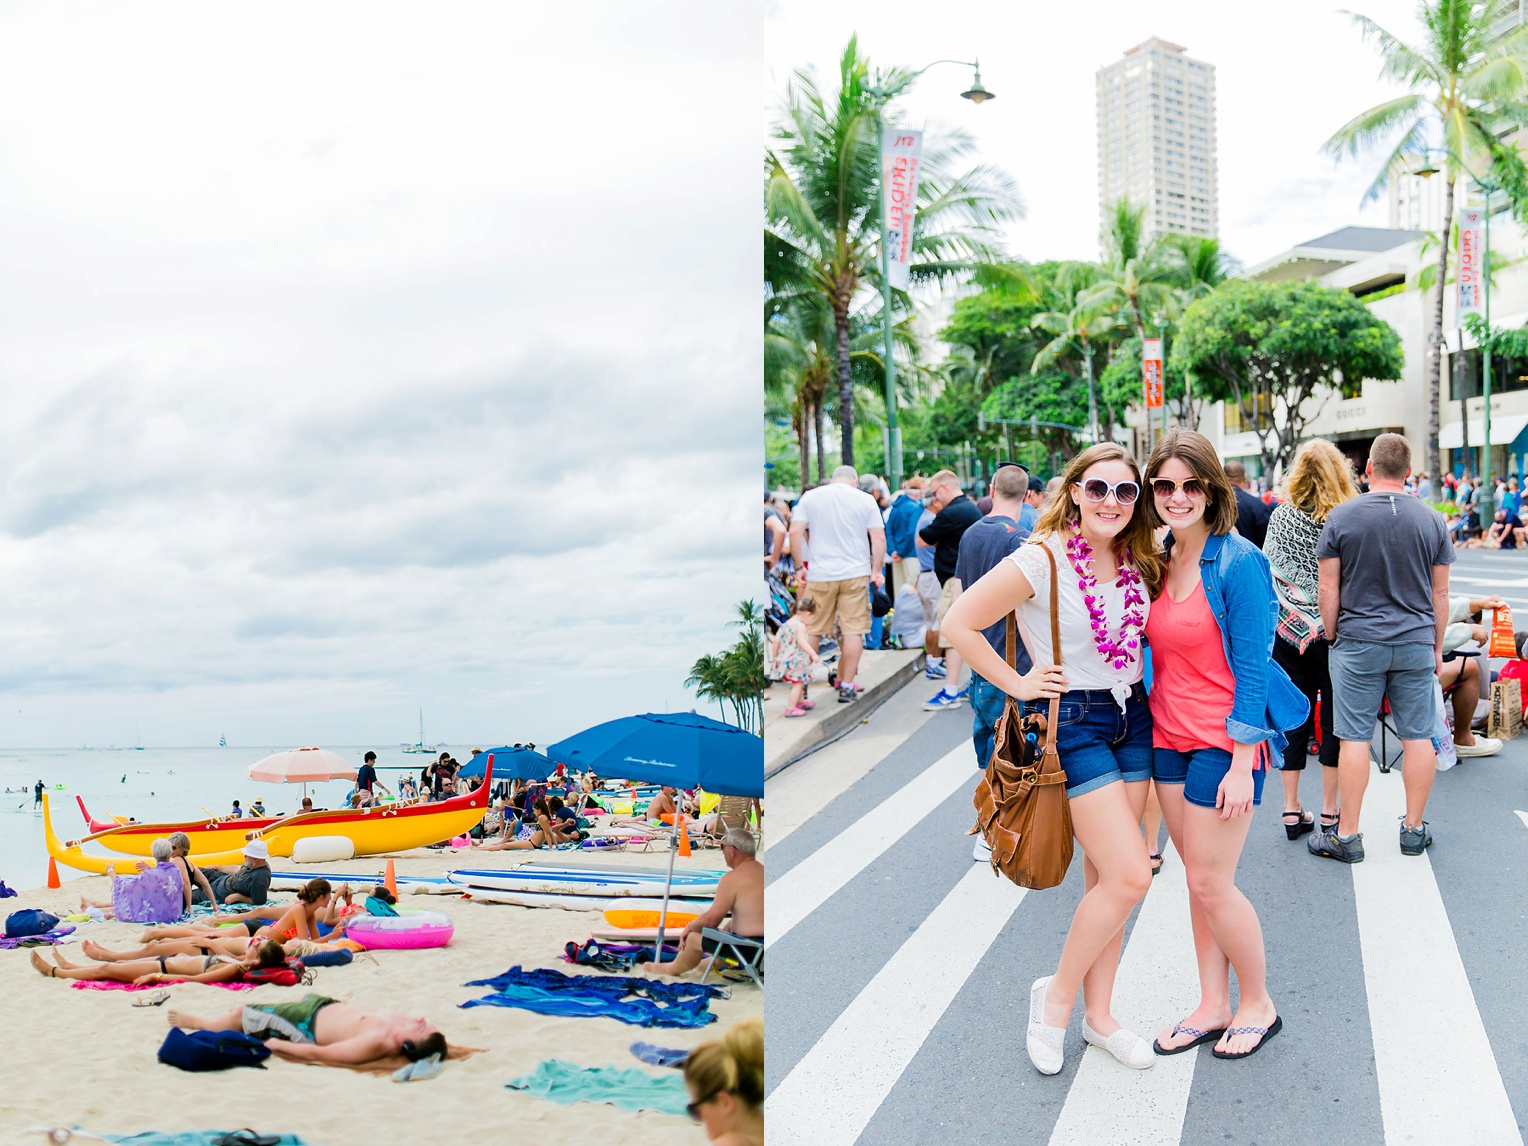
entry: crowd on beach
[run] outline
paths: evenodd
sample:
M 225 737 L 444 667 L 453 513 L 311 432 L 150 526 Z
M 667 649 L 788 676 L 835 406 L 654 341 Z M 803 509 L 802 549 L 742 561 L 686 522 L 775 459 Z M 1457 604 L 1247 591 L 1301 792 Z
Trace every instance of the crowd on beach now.
M 363 917 L 398 916 L 397 897 L 388 887 L 339 885 L 320 877 L 305 882 L 290 901 L 271 899 L 270 852 L 260 837 L 246 840 L 240 865 L 198 865 L 190 835 L 178 830 L 152 842 L 151 861 L 127 862 L 113 872 L 110 898 L 80 897 L 81 912 L 93 918 L 145 925 L 129 940 L 37 947 L 28 956 L 38 975 L 86 985 L 145 991 L 135 1004 L 148 1007 L 169 1001 L 165 986 L 178 983 L 301 986 L 311 983 L 315 968 L 344 965 L 368 949 L 347 933 Z M 632 798 L 626 822 L 647 832 L 686 830 L 686 817 L 698 823 L 697 841 L 713 840 L 725 865 L 710 903 L 684 926 L 675 926 L 665 955 L 634 970 L 627 991 L 672 991 L 669 985 L 721 957 L 758 961 L 763 949 L 764 875 L 753 825 L 763 812 L 757 801 L 708 798 L 703 792 L 658 786 L 643 803 L 629 785 L 605 783 L 591 774 L 569 776 L 561 768 L 545 782 L 508 781 L 496 789 L 482 850 L 509 846 L 529 829 L 528 848 L 550 841 L 577 842 L 582 816 Z M 249 1003 L 207 1015 L 170 1004 L 167 1020 L 178 1031 L 246 1036 L 291 1060 L 352 1066 L 403 1063 L 395 1077 L 428 1078 L 455 1052 L 431 1020 L 308 992 L 290 1001 Z M 763 1030 L 760 1019 L 740 1021 L 689 1051 L 680 1063 L 689 1116 L 703 1125 L 712 1140 L 739 1146 L 762 1146 Z M 551 987 L 577 989 L 577 979 L 540 969 L 525 976 L 553 976 Z M 357 787 L 369 780 L 362 768 Z
M 908 478 L 894 496 L 879 479 L 846 466 L 793 502 L 766 497 L 765 560 L 774 613 L 770 678 L 790 685 L 785 717 L 805 714 L 826 648 L 838 656 L 830 681 L 842 703 L 854 701 L 860 650 L 899 637 L 904 647 L 924 646 L 928 679 L 942 682 L 926 709 L 971 708 L 973 751 L 985 770 L 1010 697 L 1032 733 L 1055 735 L 1075 837 L 1084 853 L 1084 890 L 1055 971 L 1034 981 L 1025 1045 L 1042 1074 L 1061 1070 L 1064 1028 L 1081 989 L 1085 1039 L 1137 1070 L 1206 1042 L 1225 1060 L 1251 1056 L 1284 1026 L 1270 990 L 1257 910 L 1235 886 L 1235 870 L 1269 770 L 1280 771 L 1284 835 L 1316 857 L 1354 864 L 1366 858 L 1360 819 L 1378 721 L 1401 743 L 1405 806 L 1396 841 L 1402 856 L 1419 856 L 1434 842 L 1425 809 L 1439 763 L 1499 753 L 1502 742 L 1480 733 L 1480 703 L 1496 677 L 1482 651 L 1501 597 L 1450 595 L 1448 572 L 1458 546 L 1522 544 L 1520 525 L 1481 531 L 1471 516 L 1481 483 L 1467 475 L 1433 484 L 1412 470 L 1409 443 L 1395 433 L 1376 437 L 1360 475 L 1338 447 L 1320 438 L 1302 443 L 1279 484 L 1252 479 L 1197 432 L 1179 428 L 1163 435 L 1144 465 L 1112 442 L 1086 448 L 1048 482 L 1016 463 L 1000 463 L 984 489 L 967 491 L 952 471 Z M 1185 867 L 1202 992 L 1200 1004 L 1149 1042 L 1113 1020 L 1110 995 L 1123 924 L 1163 863 L 1159 840 L 1163 822 Z M 1498 525 L 1525 513 L 1516 477 L 1497 483 Z M 1320 811 L 1306 810 L 1298 785 L 1311 755 L 1321 763 Z M 987 842 L 978 835 L 972 858 L 992 861 Z M 1229 982 L 1233 968 L 1241 991 L 1233 1014 Z

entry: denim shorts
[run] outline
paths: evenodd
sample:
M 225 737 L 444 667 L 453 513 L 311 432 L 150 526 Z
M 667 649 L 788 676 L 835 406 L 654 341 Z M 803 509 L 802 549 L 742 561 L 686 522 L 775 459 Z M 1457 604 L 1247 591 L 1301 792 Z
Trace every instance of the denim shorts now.
M 1197 806 L 1216 809 L 1220 785 L 1232 765 L 1232 753 L 1219 748 L 1200 748 L 1187 753 L 1168 748 L 1154 748 L 1152 775 L 1157 784 L 1183 784 L 1185 801 Z M 1267 770 L 1258 767 L 1252 772 L 1254 792 L 1253 805 L 1259 807 Z
M 1072 690 L 1060 697 L 1055 743 L 1066 778 L 1067 797 L 1079 796 L 1116 781 L 1137 782 L 1152 778 L 1152 721 L 1143 684 L 1134 685 L 1123 711 L 1108 690 Z M 1025 701 L 1024 714 L 1048 714 L 1048 700 Z

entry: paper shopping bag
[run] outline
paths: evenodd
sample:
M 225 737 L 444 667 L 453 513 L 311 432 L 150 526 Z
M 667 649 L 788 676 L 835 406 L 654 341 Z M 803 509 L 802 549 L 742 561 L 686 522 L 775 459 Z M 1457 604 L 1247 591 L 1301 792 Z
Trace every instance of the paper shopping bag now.
M 1487 731 L 1489 737 L 1503 740 L 1515 738 L 1522 729 L 1521 682 L 1517 679 L 1499 680 L 1492 684 L 1490 714 Z

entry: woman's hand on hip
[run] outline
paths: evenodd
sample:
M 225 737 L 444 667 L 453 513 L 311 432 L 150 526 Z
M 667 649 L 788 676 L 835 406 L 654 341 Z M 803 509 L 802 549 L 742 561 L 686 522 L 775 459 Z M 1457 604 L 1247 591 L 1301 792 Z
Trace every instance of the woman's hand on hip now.
M 1058 697 L 1067 691 L 1067 680 L 1060 665 L 1035 665 L 1030 672 L 1019 677 L 1019 688 L 1015 694 L 1018 699 L 1028 701 Z

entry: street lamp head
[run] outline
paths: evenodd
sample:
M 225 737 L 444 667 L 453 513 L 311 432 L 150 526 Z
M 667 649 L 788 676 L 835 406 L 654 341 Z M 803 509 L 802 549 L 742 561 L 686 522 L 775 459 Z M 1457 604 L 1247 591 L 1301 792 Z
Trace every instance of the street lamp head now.
M 1425 179 L 1430 177 L 1438 173 L 1439 169 L 1432 164 L 1429 157 L 1424 156 L 1421 167 L 1411 173 Z
M 995 95 L 984 88 L 981 82 L 979 64 L 974 65 L 975 74 L 973 83 L 970 89 L 962 93 L 962 97 L 970 100 L 978 105 L 987 100 L 995 98 Z

